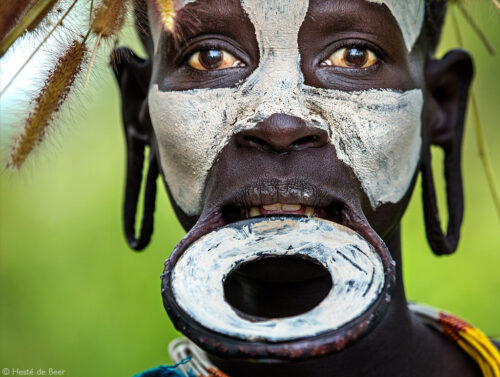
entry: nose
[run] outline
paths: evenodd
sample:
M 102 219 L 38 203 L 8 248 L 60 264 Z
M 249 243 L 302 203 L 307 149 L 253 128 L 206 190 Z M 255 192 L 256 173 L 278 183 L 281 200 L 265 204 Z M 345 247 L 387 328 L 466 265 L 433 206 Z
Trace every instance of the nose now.
M 319 128 L 307 126 L 303 120 L 297 117 L 283 114 L 274 114 L 269 117 L 252 128 L 247 130 L 242 131 L 236 135 L 236 141 L 239 146 L 243 147 L 276 152 L 281 153 L 303 150 L 309 148 L 318 148 L 326 145 L 328 138 L 328 132 Z

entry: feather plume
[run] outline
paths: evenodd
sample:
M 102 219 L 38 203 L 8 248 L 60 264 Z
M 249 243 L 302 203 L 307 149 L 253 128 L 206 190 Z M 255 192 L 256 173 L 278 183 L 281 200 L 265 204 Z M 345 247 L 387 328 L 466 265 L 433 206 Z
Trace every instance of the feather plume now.
M 27 30 L 28 31 L 34 31 L 38 26 L 46 17 L 51 10 L 53 9 L 57 2 L 57 0 L 48 0 L 45 6 L 32 22 L 28 25 Z
M 18 0 L 14 1 L 2 1 L 0 4 L 0 57 L 3 56 L 8 49 L 15 41 L 19 37 L 27 30 L 34 30 L 42 20 L 50 11 L 57 2 L 53 0 Z
M 103 39 L 117 34 L 123 26 L 126 14 L 127 6 L 127 0 L 102 0 L 100 6 L 96 8 L 91 28 L 94 34 L 102 36 Z
M 97 40 L 93 49 L 86 75 L 84 82 L 84 87 L 86 86 L 94 62 L 98 47 L 99 47 L 102 39 L 106 39 L 112 37 L 116 37 L 122 28 L 126 17 L 128 6 L 128 0 L 102 0 L 99 7 L 96 8 L 90 31 L 97 36 Z
M 0 2 L 0 41 L 2 41 L 15 25 L 16 23 L 30 8 L 32 6 L 33 0 L 16 0 L 18 1 L 10 2 L 4 1 Z
M 160 15 L 161 20 L 164 26 L 167 31 L 171 31 L 174 29 L 175 19 L 175 11 L 174 4 L 173 0 L 155 0 L 155 3 Z
M 85 59 L 87 49 L 85 43 L 75 40 L 57 61 L 54 67 L 49 73 L 47 78 L 37 97 L 33 101 L 34 107 L 25 120 L 23 130 L 15 142 L 7 167 L 16 168 L 20 168 L 23 164 L 28 156 L 43 140 L 48 128 L 67 97 Z

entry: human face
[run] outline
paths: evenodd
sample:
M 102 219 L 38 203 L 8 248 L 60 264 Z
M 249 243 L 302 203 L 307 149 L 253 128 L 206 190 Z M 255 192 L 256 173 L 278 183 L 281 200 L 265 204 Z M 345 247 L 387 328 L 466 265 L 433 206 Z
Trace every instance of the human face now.
M 356 178 L 351 185 L 363 187 L 360 194 L 367 213 L 374 220 L 373 212 L 387 204 L 400 202 L 409 190 L 418 162 L 421 143 L 420 116 L 422 105 L 422 93 L 419 89 L 408 60 L 420 30 L 423 12 L 419 11 L 418 1 L 402 4 L 389 1 L 384 6 L 366 1 L 311 2 L 297 1 L 270 7 L 270 2 L 234 1 L 227 7 L 217 1 L 191 1 L 178 11 L 174 34 L 166 32 L 153 16 L 153 36 L 156 41 L 154 77 L 149 96 L 150 113 L 158 141 L 162 170 L 173 199 L 184 213 L 190 216 L 198 216 L 211 205 L 207 197 L 209 173 L 234 142 L 247 152 L 245 143 L 251 137 L 268 142 L 253 133 L 266 132 L 265 128 L 280 132 L 300 129 L 297 139 L 323 141 L 321 160 L 331 160 L 325 153 L 334 149 L 337 158 Z M 204 70 L 191 67 L 189 61 L 200 49 L 205 56 L 207 49 L 231 56 L 232 67 Z M 351 47 L 359 48 L 350 52 L 374 55 L 376 63 L 362 68 L 336 66 L 328 56 Z M 274 179 L 310 181 L 307 174 L 276 174 L 269 168 L 273 165 L 263 161 L 259 173 L 237 178 L 241 186 L 270 176 Z M 248 159 L 238 154 L 234 165 L 248 166 Z M 301 153 L 289 153 L 303 157 L 310 152 L 300 144 Z M 269 203 L 272 198 L 263 198 L 251 207 Z M 176 34 L 189 43 L 174 43 Z M 263 155 L 259 148 L 251 148 L 258 155 Z M 238 137 L 244 134 L 244 141 L 238 143 Z M 233 193 L 240 187 L 229 187 Z M 227 177 L 216 178 L 227 182 Z
M 423 106 L 422 73 L 414 47 L 420 31 L 423 14 L 418 12 L 418 0 L 406 3 L 386 1 L 381 4 L 363 0 L 353 1 L 205 1 L 199 0 L 180 3 L 171 31 L 167 30 L 152 9 L 150 17 L 155 48 L 152 82 L 149 93 L 149 109 L 158 147 L 160 166 L 170 193 L 180 214 L 199 218 L 197 224 L 179 245 L 169 263 L 174 264 L 191 243 L 210 231 L 242 218 L 269 214 L 318 216 L 342 224 L 354 230 L 374 246 L 389 271 L 392 266 L 381 239 L 389 236 L 404 209 L 417 170 L 422 142 L 421 114 Z

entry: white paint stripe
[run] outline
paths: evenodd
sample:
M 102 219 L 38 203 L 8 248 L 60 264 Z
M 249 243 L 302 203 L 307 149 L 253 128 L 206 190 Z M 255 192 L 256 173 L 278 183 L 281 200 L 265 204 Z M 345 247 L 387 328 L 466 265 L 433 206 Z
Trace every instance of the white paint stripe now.
M 421 143 L 420 130 L 420 115 L 423 102 L 422 91 L 414 90 L 403 93 L 386 90 L 372 90 L 350 93 L 334 90 L 320 89 L 304 86 L 302 92 L 295 97 L 302 102 L 301 106 L 292 108 L 288 112 L 283 105 L 279 112 L 296 115 L 297 110 L 302 111 L 301 117 L 310 125 L 328 130 L 331 144 L 335 146 L 339 158 L 354 170 L 374 208 L 385 202 L 397 203 L 406 193 L 418 163 Z M 159 141 L 161 162 L 165 176 L 175 200 L 188 215 L 200 214 L 202 193 L 208 172 L 231 136 L 243 130 L 255 126 L 257 121 L 273 114 L 282 103 L 270 103 L 268 99 L 274 97 L 272 92 L 262 97 L 257 92 L 243 96 L 240 89 L 228 89 L 196 90 L 181 92 L 160 92 L 155 85 L 149 95 L 149 104 L 154 127 Z M 315 113 L 316 105 L 323 109 L 321 114 Z M 273 105 L 266 108 L 259 101 Z
M 425 16 L 425 0 L 367 0 L 367 1 L 386 5 L 389 9 L 398 23 L 400 28 L 407 48 L 410 53 L 421 32 Z
M 365 1 L 381 4 L 385 4 L 389 9 L 398 23 L 409 53 L 412 49 L 421 32 L 425 16 L 425 0 L 367 0 Z M 181 8 L 186 5 L 197 1 L 199 0 L 176 0 L 178 8 Z M 260 4 L 264 6 L 267 5 L 267 2 Z M 303 1 L 304 5 L 309 1 Z M 264 0 L 256 0 L 261 2 Z

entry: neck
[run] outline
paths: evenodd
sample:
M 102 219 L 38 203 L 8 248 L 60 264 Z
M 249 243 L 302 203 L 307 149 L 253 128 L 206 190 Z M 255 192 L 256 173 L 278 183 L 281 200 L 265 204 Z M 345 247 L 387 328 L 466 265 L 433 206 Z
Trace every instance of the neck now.
M 402 279 L 400 231 L 399 227 L 388 241 L 387 245 L 397 265 L 397 283 L 393 297 L 387 313 L 378 325 L 366 336 L 340 352 L 323 357 L 299 362 L 269 362 L 250 360 L 223 359 L 211 356 L 210 358 L 217 367 L 232 377 L 260 376 L 265 377 L 294 376 L 323 377 L 340 375 L 344 377 L 365 376 L 407 375 L 418 376 L 422 375 L 431 376 L 435 375 L 434 362 L 422 363 L 424 355 L 426 361 L 433 357 L 426 344 L 430 341 L 427 329 L 414 319 L 408 309 Z

